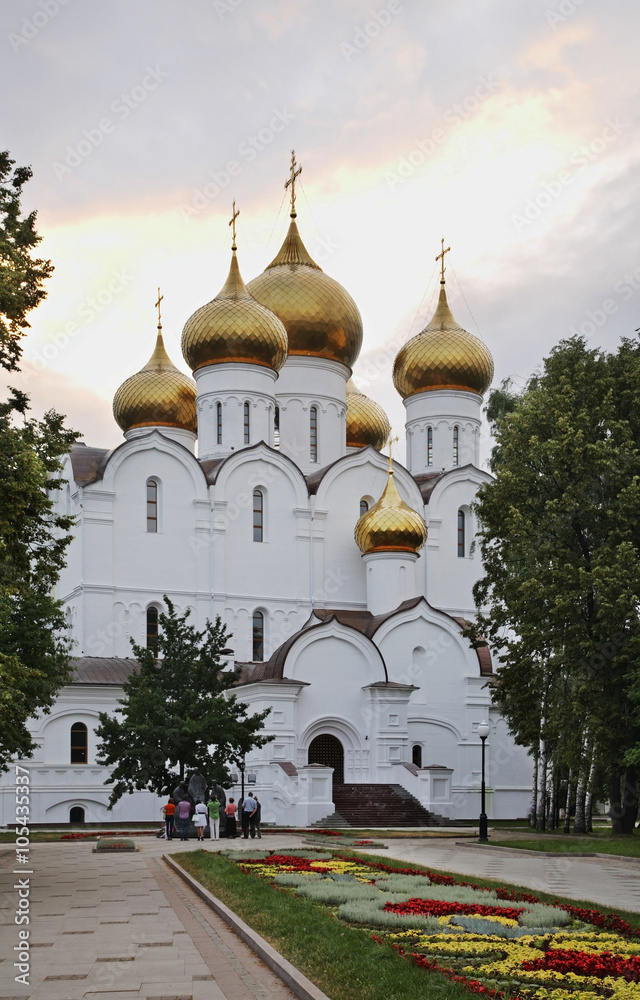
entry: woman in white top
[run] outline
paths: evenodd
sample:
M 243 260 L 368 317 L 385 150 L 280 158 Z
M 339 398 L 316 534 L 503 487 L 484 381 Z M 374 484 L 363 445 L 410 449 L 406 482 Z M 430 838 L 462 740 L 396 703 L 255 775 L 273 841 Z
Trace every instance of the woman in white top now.
M 204 834 L 208 816 L 208 811 L 206 805 L 199 799 L 198 799 L 195 806 L 194 821 L 196 828 L 197 837 L 198 841 L 204 841 Z

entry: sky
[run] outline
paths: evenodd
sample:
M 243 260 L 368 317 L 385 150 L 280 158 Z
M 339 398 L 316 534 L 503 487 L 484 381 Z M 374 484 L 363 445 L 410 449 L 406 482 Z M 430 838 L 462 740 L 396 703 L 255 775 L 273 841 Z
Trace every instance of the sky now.
M 8 0 L 0 6 L 0 140 L 17 164 L 34 169 L 22 199 L 25 210 L 37 209 L 41 254 L 55 264 L 46 299 L 31 315 L 21 375 L 12 381 L 30 392 L 34 413 L 57 408 L 91 446 L 114 447 L 123 439 L 110 411 L 117 387 L 147 361 L 154 347 L 157 288 L 161 286 L 165 344 L 175 364 L 187 371 L 180 352 L 180 332 L 191 313 L 219 292 L 229 267 L 232 200 L 238 205 L 238 258 L 246 282 L 261 272 L 277 251 L 289 223 L 285 189 L 292 148 L 303 168 L 297 195 L 298 225 L 307 248 L 324 270 L 349 290 L 364 317 L 364 346 L 353 372 L 360 388 L 386 408 L 396 433 L 403 435 L 404 409 L 390 377 L 398 347 L 427 324 L 438 288 L 436 257 L 445 238 L 449 299 L 458 323 L 487 342 L 495 361 L 494 386 L 509 378 L 520 387 L 561 339 L 581 332 L 592 346 L 612 350 L 640 325 L 640 211 L 638 114 L 640 5 L 628 0 L 271 0 Z

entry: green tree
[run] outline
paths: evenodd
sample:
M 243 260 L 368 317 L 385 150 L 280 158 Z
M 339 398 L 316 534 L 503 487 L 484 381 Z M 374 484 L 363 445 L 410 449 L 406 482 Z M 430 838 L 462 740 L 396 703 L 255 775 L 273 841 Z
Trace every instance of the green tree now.
M 529 748 L 538 764 L 539 825 L 543 825 L 547 777 L 576 776 L 577 830 L 585 829 L 584 802 L 597 774 L 604 774 L 616 831 L 631 832 L 637 811 L 637 780 L 626 754 L 639 740 L 637 701 L 632 701 L 640 644 L 638 613 L 640 597 L 640 345 L 635 341 L 624 341 L 616 355 L 588 349 L 581 337 L 561 342 L 545 361 L 543 371 L 519 393 L 504 385 L 497 399 L 490 401 L 496 445 L 491 461 L 495 480 L 481 488 L 476 506 L 485 576 L 476 586 L 477 629 L 496 650 L 501 664 L 492 693 L 517 742 Z
M 15 161 L 11 159 L 8 151 L 0 151 L 0 367 L 16 372 L 21 354 L 20 339 L 29 325 L 26 316 L 46 295 L 43 285 L 54 269 L 50 261 L 32 258 L 32 251 L 42 241 L 35 228 L 36 214 L 35 210 L 24 217 L 21 210 L 22 187 L 32 176 L 31 167 L 19 167 L 14 170 Z
M 13 389 L 6 402 L 0 403 L 0 708 L 3 716 L 0 731 L 0 771 L 6 771 L 12 756 L 29 757 L 35 746 L 27 726 L 28 718 L 50 708 L 60 687 L 70 679 L 69 652 L 64 619 L 58 602 L 52 596 L 69 542 L 73 519 L 55 508 L 54 498 L 65 482 L 60 478 L 61 459 L 78 435 L 63 426 L 63 417 L 51 410 L 40 422 L 28 417 L 28 397 Z M 0 367 L 15 372 L 21 352 L 19 340 L 29 325 L 25 316 L 46 294 L 42 286 L 52 270 L 50 262 L 31 258 L 31 250 L 41 241 L 35 229 L 35 211 L 23 218 L 20 206 L 22 187 L 31 176 L 30 168 L 11 169 L 14 165 L 7 152 L 0 153 Z
M 132 641 L 132 648 L 139 667 L 126 682 L 116 716 L 100 713 L 98 760 L 114 768 L 108 784 L 114 783 L 110 798 L 110 808 L 126 793 L 146 789 L 161 795 L 167 794 L 193 770 L 198 770 L 209 778 L 228 779 L 227 765 L 232 761 L 239 765 L 250 748 L 262 746 L 274 737 L 261 734 L 268 710 L 247 716 L 248 705 L 238 701 L 232 690 L 239 677 L 239 670 L 224 670 L 220 654 L 230 636 L 219 617 L 200 632 L 188 623 L 189 611 L 179 617 L 169 597 L 164 596 L 168 611 L 159 615 L 159 632 L 156 650 L 140 647 Z

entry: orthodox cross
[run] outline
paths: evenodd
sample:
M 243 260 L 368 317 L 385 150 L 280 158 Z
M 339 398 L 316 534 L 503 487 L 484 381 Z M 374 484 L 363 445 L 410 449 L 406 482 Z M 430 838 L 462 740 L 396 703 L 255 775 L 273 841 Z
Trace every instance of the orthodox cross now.
M 160 294 L 160 289 L 158 286 L 158 297 L 157 301 L 155 305 L 158 310 L 158 327 L 160 330 L 162 325 L 161 322 L 161 303 L 164 297 L 164 296 Z
M 233 204 L 233 211 L 232 218 L 229 222 L 229 224 L 232 228 L 232 250 L 235 251 L 237 250 L 236 241 L 236 227 L 235 222 L 238 217 L 240 213 L 239 210 L 236 210 L 236 203 L 234 199 Z
M 292 218 L 296 218 L 295 201 L 295 181 L 302 171 L 302 166 L 299 166 L 297 170 L 296 169 L 297 164 L 294 150 L 292 150 L 291 157 L 291 164 L 290 169 L 291 175 L 285 184 L 285 190 L 291 186 L 291 210 L 290 214 Z
M 436 261 L 441 260 L 441 283 L 444 283 L 445 279 L 445 269 L 444 262 L 445 254 L 451 250 L 451 247 L 444 248 L 444 238 L 441 238 L 441 244 L 442 248 L 441 253 L 437 255 L 435 259 Z
M 398 436 L 391 438 L 391 432 L 388 439 L 389 453 L 389 474 L 391 474 L 393 470 L 393 462 L 392 451 L 394 442 L 398 442 L 399 439 Z

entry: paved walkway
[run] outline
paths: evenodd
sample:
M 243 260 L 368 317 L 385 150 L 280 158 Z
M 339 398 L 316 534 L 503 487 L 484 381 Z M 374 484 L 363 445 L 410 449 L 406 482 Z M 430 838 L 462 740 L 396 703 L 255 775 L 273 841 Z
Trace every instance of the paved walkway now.
M 143 836 L 137 839 L 139 853 L 105 857 L 93 854 L 91 843 L 44 843 L 31 845 L 31 875 L 14 875 L 15 851 L 0 844 L 0 1000 L 248 1000 L 294 1000 L 291 991 L 162 861 L 162 854 L 196 850 L 196 843 L 165 842 Z M 419 863 L 471 876 L 485 876 L 528 886 L 539 890 L 640 912 L 640 864 L 612 860 L 551 858 L 484 850 L 450 840 L 409 838 L 405 840 L 387 840 L 389 857 L 410 863 Z M 29 879 L 30 931 L 30 985 L 14 982 L 19 929 L 13 920 L 19 897 L 16 885 L 19 878 Z M 301 836 L 266 834 L 260 847 L 280 849 L 302 846 Z M 251 849 L 256 843 L 236 840 L 233 847 Z M 206 841 L 207 851 L 216 848 Z

